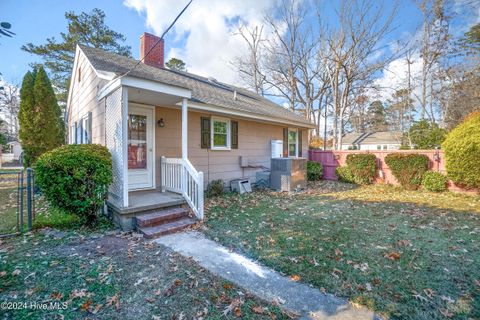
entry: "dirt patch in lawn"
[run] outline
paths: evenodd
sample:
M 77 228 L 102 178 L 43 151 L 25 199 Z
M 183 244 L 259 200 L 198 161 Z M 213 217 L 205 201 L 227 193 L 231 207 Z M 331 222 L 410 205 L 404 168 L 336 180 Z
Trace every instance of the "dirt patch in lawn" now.
M 282 311 L 279 307 L 260 300 L 245 291 L 222 279 L 211 274 L 192 261 L 176 254 L 164 247 L 144 240 L 136 234 L 111 232 L 106 234 L 59 231 L 48 229 L 14 238 L 4 239 L 0 242 L 0 301 L 14 303 L 27 303 L 19 310 L 1 310 L 7 319 L 77 319 L 82 318 L 101 319 L 213 319 L 243 317 L 253 319 L 287 319 L 295 316 Z M 54 310 L 32 309 L 32 304 L 54 306 Z

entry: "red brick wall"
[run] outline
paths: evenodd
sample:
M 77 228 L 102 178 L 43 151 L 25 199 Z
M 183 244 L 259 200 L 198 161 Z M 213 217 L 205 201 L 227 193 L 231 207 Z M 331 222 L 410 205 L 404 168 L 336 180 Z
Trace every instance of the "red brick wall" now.
M 144 59 L 143 62 L 148 65 L 159 68 L 164 68 L 164 42 L 163 38 L 155 47 L 155 44 L 161 39 L 156 36 L 149 33 L 144 33 L 140 38 L 140 60 Z M 145 56 L 152 48 L 154 47 L 152 51 L 145 58 Z
M 377 175 L 376 182 L 398 185 L 397 181 L 386 164 L 384 160 L 387 155 L 391 153 L 422 154 L 428 156 L 430 160 L 429 165 L 429 169 L 435 171 L 439 171 L 446 174 L 444 153 L 440 150 L 382 150 L 374 151 L 344 150 L 333 151 L 313 150 L 309 150 L 309 160 L 315 161 L 321 163 L 323 167 L 323 178 L 327 180 L 336 180 L 338 179 L 334 172 L 337 166 L 345 166 L 347 154 L 368 153 L 374 154 L 377 158 Z M 466 191 L 450 182 L 449 185 L 449 189 L 453 191 Z

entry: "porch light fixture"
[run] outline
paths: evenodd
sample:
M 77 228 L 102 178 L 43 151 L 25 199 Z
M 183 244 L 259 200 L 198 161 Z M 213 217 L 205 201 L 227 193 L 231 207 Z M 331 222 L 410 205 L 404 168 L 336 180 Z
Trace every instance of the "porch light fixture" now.
M 161 118 L 161 119 L 157 121 L 158 126 L 160 127 L 164 127 L 165 125 L 163 118 Z

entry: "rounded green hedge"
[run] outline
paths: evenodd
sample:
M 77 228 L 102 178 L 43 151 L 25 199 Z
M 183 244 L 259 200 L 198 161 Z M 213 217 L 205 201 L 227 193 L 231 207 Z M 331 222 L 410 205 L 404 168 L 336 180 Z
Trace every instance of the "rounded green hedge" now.
M 372 183 L 375 177 L 376 165 L 376 157 L 374 154 L 364 153 L 360 153 L 358 154 L 351 154 L 347 155 L 346 163 L 350 170 L 353 177 L 355 183 L 363 185 L 370 184 Z
M 347 166 L 341 166 L 343 167 L 338 167 L 335 169 L 335 173 L 338 178 L 339 181 L 349 183 L 355 183 L 353 175 L 351 172 L 350 168 Z
M 307 180 L 310 181 L 316 181 L 321 180 L 321 179 L 323 175 L 323 168 L 321 163 L 314 161 L 307 161 Z
M 82 145 L 66 145 L 55 149 L 40 156 L 35 165 L 36 181 L 46 199 L 54 206 L 76 214 L 85 219 L 85 224 L 92 224 L 96 220 L 98 211 L 102 206 L 107 197 L 108 187 L 112 181 L 112 164 L 111 155 L 106 147 L 100 145 L 90 144 Z
M 447 180 L 446 176 L 439 172 L 435 171 L 428 171 L 424 173 L 422 181 L 422 187 L 427 190 L 429 191 L 438 192 L 442 192 L 447 190 Z
M 466 117 L 463 123 L 452 130 L 447 136 L 442 145 L 445 154 L 447 174 L 449 179 L 459 186 L 469 189 L 480 189 L 480 112 L 475 112 Z
M 413 190 L 418 189 L 421 184 L 424 173 L 428 170 L 429 160 L 428 156 L 420 154 L 412 154 L 394 153 L 390 153 L 385 158 L 385 162 L 388 166 L 394 176 L 401 185 L 407 189 Z

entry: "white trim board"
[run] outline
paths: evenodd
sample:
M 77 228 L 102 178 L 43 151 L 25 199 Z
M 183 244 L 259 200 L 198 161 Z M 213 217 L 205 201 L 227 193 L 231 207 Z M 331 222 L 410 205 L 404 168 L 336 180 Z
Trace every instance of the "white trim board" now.
M 126 77 L 120 77 L 112 80 L 103 87 L 99 92 L 96 99 L 100 100 L 119 87 L 123 86 L 142 89 L 166 94 L 180 97 L 190 99 L 191 97 L 191 91 L 187 89 L 171 85 L 161 83 L 154 81 L 125 76 Z

